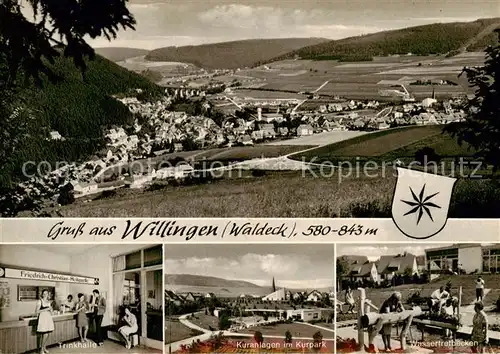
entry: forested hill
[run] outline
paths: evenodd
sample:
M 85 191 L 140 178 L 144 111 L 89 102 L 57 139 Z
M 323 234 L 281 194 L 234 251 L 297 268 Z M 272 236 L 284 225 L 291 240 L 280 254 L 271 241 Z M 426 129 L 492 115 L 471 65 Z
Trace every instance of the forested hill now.
M 235 41 L 192 46 L 172 47 L 168 47 L 156 49 L 147 54 L 146 59 L 153 61 L 165 61 L 190 63 L 200 67 L 211 69 L 234 69 L 254 66 L 258 62 L 265 61 L 298 49 L 304 47 L 328 41 L 327 39 L 319 38 L 284 38 L 282 39 L 256 39 Z
M 125 93 L 137 88 L 150 92 L 160 93 L 161 89 L 140 75 L 133 73 L 102 57 L 96 56 L 95 60 L 87 62 L 88 68 L 84 79 L 71 60 L 59 58 L 52 67 L 62 78 L 59 83 L 50 83 L 47 79 L 43 83 L 42 88 L 31 87 L 25 88 L 19 93 L 26 100 L 27 104 L 34 112 L 36 123 L 41 129 L 45 127 L 49 129 L 58 131 L 67 140 L 54 142 L 42 140 L 32 141 L 16 153 L 8 165 L 3 167 L 0 173 L 0 187 L 17 175 L 23 163 L 27 161 L 47 161 L 51 162 L 60 161 L 72 162 L 90 156 L 101 147 L 104 141 L 102 127 L 111 124 L 126 124 L 132 122 L 132 115 L 126 107 L 110 96 L 119 93 Z
M 440 23 L 381 32 L 322 43 L 302 48 L 274 58 L 268 62 L 299 57 L 303 59 L 353 61 L 368 61 L 377 56 L 382 56 L 411 53 L 415 55 L 450 54 L 466 50 L 473 51 L 482 51 L 489 45 L 495 43 L 496 36 L 491 34 L 497 26 L 500 27 L 500 18 L 493 18 L 489 19 L 482 19 L 472 22 Z M 463 47 L 468 44 L 468 48 Z
M 122 47 L 102 47 L 100 48 L 95 48 L 95 52 L 100 55 L 114 62 L 124 61 L 124 60 L 135 57 L 146 55 L 150 51 L 145 49 L 132 48 Z

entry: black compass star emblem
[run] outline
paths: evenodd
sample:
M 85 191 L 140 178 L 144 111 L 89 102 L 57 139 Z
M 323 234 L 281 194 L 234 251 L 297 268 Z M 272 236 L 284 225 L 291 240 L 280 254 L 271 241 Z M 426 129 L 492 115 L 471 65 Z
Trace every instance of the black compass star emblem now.
M 412 214 L 418 213 L 417 225 L 420 222 L 425 210 L 425 212 L 434 223 L 430 207 L 431 208 L 442 208 L 429 200 L 435 197 L 439 192 L 426 196 L 425 195 L 425 184 L 424 184 L 418 196 L 417 196 L 410 186 L 410 190 L 412 195 L 413 201 L 400 200 L 413 208 L 406 213 L 405 212 L 404 216 Z

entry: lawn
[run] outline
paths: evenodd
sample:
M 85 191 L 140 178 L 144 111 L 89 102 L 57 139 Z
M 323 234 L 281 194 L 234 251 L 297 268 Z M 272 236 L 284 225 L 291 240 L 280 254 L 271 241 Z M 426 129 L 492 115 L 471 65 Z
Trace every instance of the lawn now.
M 426 297 L 430 296 L 432 292 L 441 286 L 445 286 L 449 280 L 452 286 L 451 296 L 458 296 L 459 287 L 462 286 L 462 306 L 466 306 L 472 304 L 475 300 L 475 285 L 476 275 L 465 275 L 461 276 L 443 276 L 427 284 L 414 284 L 402 285 L 394 287 L 381 289 L 366 289 L 366 295 L 372 302 L 375 306 L 380 307 L 385 300 L 395 291 L 401 292 L 404 303 L 412 293 L 419 291 L 422 297 Z M 500 282 L 500 274 L 482 275 L 487 287 L 496 287 Z M 499 296 L 499 292 L 494 289 L 486 295 L 483 302 L 487 307 L 495 304 Z M 342 292 L 336 297 L 343 302 L 346 294 Z
M 323 176 L 299 172 L 283 172 L 269 173 L 261 177 L 236 178 L 218 180 L 208 184 L 175 187 L 169 186 L 162 190 L 146 191 L 122 190 L 112 198 L 97 200 L 86 203 L 80 202 L 59 208 L 59 212 L 65 217 L 302 217 L 390 217 L 392 197 L 396 180 L 394 170 L 372 171 L 369 176 L 360 171 L 342 170 Z M 451 203 L 449 216 L 455 218 L 500 218 L 500 187 L 494 182 L 483 180 L 459 179 L 456 184 Z
M 333 332 L 325 330 L 322 330 L 316 327 L 301 323 L 296 322 L 289 324 L 269 324 L 269 325 L 253 327 L 250 329 L 239 331 L 239 333 L 246 333 L 253 334 L 257 331 L 259 331 L 263 334 L 264 338 L 266 335 L 271 336 L 285 336 L 286 331 L 290 331 L 293 337 L 313 338 L 314 334 L 319 331 L 322 333 L 324 339 L 331 339 L 335 338 Z
M 216 316 L 212 316 L 203 314 L 195 314 L 194 317 L 189 317 L 189 321 L 194 324 L 202 328 L 209 330 L 213 329 L 214 330 L 218 330 L 219 328 L 218 319 Z
M 167 344 L 175 342 L 196 336 L 203 334 L 202 332 L 192 329 L 184 325 L 178 321 L 165 319 L 165 344 Z

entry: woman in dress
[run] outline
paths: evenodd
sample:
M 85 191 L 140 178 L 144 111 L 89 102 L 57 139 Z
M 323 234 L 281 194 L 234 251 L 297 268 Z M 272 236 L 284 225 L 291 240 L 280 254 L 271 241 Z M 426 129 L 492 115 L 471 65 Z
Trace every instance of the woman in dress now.
M 354 313 L 355 302 L 352 289 L 349 287 L 347 287 L 346 292 L 345 299 L 346 305 L 347 303 L 349 307 L 348 308 L 347 313 Z
M 400 312 L 404 310 L 404 308 L 401 302 L 402 297 L 400 292 L 394 292 L 382 305 L 380 309 L 379 313 L 387 313 Z M 381 333 L 386 352 L 392 351 L 391 342 L 392 328 L 392 324 L 388 323 L 390 324 L 385 324 L 382 328 Z
M 486 313 L 484 311 L 484 305 L 480 302 L 476 302 L 475 307 L 474 305 L 475 314 L 473 318 L 473 325 L 471 337 L 471 341 L 475 344 L 472 348 L 473 353 L 485 353 L 485 348 L 489 341 L 488 338 L 488 321 Z
M 53 311 L 51 303 L 49 299 L 49 293 L 47 289 L 42 290 L 40 299 L 36 302 L 36 308 L 35 312 L 38 317 L 37 332 L 40 337 L 40 354 L 47 354 L 48 352 L 46 345 L 47 340 L 50 333 L 54 331 L 54 323 L 52 317 L 52 311 Z
M 121 334 L 125 341 L 126 348 L 129 349 L 131 348 L 130 335 L 137 332 L 138 331 L 138 327 L 137 320 L 136 316 L 131 312 L 129 307 L 125 307 L 124 312 L 124 316 L 122 319 L 124 323 L 125 321 L 125 325 L 119 328 L 118 332 Z
M 76 305 L 75 309 L 77 313 L 76 321 L 76 325 L 78 329 L 79 336 L 82 343 L 87 342 L 87 335 L 89 323 L 87 315 L 87 311 L 89 311 L 89 307 L 85 299 L 84 294 L 80 293 L 78 295 L 78 301 Z

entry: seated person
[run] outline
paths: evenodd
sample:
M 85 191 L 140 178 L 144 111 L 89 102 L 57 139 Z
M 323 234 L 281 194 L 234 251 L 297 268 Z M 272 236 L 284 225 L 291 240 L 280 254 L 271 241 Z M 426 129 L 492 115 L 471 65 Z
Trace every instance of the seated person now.
M 126 348 L 129 349 L 131 348 L 132 344 L 130 340 L 130 335 L 138 331 L 138 325 L 136 316 L 131 312 L 129 307 L 124 307 L 124 315 L 122 320 L 125 324 L 118 329 L 118 333 L 124 338 Z
M 432 310 L 435 312 L 440 313 L 441 311 L 442 306 L 447 302 L 450 297 L 450 293 L 446 291 L 442 285 L 440 288 L 436 290 L 431 294 L 432 306 Z

